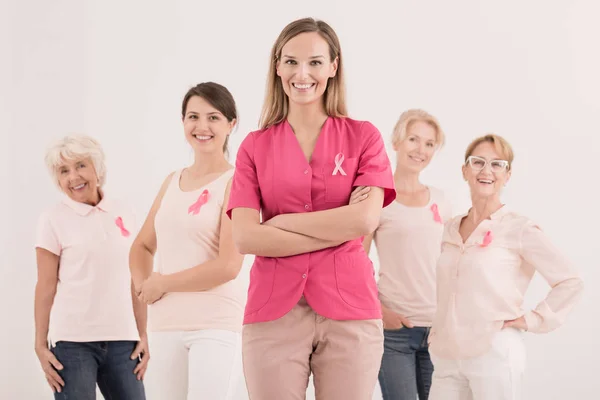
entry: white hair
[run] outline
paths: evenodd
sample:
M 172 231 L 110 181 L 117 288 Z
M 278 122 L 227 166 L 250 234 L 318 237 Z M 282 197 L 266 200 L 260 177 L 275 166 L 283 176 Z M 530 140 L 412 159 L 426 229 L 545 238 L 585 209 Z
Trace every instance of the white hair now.
M 91 137 L 78 135 L 67 136 L 53 143 L 48 149 L 45 156 L 45 162 L 49 171 L 57 184 L 58 182 L 58 168 L 64 164 L 65 160 L 73 161 L 74 160 L 91 159 L 94 168 L 98 177 L 98 185 L 101 186 L 105 183 L 106 175 L 105 156 L 102 148 L 98 141 Z

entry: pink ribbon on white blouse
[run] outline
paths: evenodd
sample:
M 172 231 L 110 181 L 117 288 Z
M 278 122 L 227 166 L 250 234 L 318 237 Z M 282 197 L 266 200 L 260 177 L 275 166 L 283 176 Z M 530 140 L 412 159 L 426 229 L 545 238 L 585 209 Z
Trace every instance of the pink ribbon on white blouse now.
M 483 247 L 487 247 L 492 242 L 493 238 L 493 236 L 492 231 L 487 231 L 480 246 Z
M 347 175 L 341 166 L 344 160 L 344 156 L 341 152 L 336 155 L 334 160 L 335 164 L 335 167 L 333 171 L 332 175 L 336 175 L 338 172 L 342 175 L 345 176 Z
M 438 205 L 435 203 L 433 204 L 432 204 L 431 208 L 430 208 L 433 214 L 433 218 L 435 222 L 439 223 L 443 223 L 442 219 L 439 213 Z
M 122 217 L 117 217 L 115 221 L 116 224 L 119 229 L 120 229 L 121 233 L 122 236 L 127 237 L 131 234 L 130 233 L 125 227 L 123 222 Z
M 197 215 L 199 212 L 202 206 L 208 202 L 210 197 L 208 190 L 205 189 L 200 195 L 197 200 L 197 201 L 192 204 L 188 209 L 188 214 Z

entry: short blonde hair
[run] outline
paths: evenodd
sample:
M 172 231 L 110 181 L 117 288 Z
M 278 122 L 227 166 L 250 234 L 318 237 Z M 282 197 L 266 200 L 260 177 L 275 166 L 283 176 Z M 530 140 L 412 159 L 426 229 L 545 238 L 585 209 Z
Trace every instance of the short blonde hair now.
M 336 75 L 328 81 L 324 96 L 324 104 L 327 115 L 334 117 L 347 117 L 347 112 L 343 64 L 340 42 L 336 33 L 326 22 L 310 18 L 303 18 L 289 23 L 280 33 L 271 50 L 266 92 L 259 123 L 260 128 L 264 129 L 283 121 L 287 117 L 289 106 L 289 100 L 285 93 L 280 79 L 277 74 L 277 65 L 280 60 L 282 49 L 289 40 L 302 33 L 316 32 L 329 44 L 329 58 L 332 63 L 337 57 L 338 63 Z
M 421 109 L 411 109 L 402 113 L 393 130 L 392 137 L 392 143 L 395 147 L 400 142 L 406 138 L 408 130 L 413 123 L 419 121 L 425 122 L 432 126 L 436 131 L 436 147 L 441 148 L 445 142 L 445 135 L 437 119 L 432 115 Z
M 98 141 L 91 137 L 80 135 L 66 136 L 52 144 L 48 149 L 45 156 L 45 162 L 48 169 L 56 184 L 58 181 L 57 169 L 63 164 L 65 160 L 70 160 L 91 159 L 93 165 L 97 174 L 99 187 L 103 185 L 106 179 L 106 171 L 104 151 Z
M 508 168 L 510 171 L 514 157 L 514 153 L 512 148 L 508 141 L 502 137 L 492 133 L 490 133 L 483 136 L 477 138 L 472 141 L 468 146 L 465 153 L 465 164 L 469 156 L 471 156 L 476 147 L 485 142 L 491 143 L 494 147 L 497 153 L 502 156 L 504 160 L 508 161 Z

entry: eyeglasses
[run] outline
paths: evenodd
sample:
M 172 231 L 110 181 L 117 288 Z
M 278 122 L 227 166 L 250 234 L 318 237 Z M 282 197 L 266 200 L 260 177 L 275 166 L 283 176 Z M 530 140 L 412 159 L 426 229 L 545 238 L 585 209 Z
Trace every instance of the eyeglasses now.
M 492 172 L 498 173 L 505 171 L 508 167 L 509 163 L 505 160 L 493 160 L 489 161 L 483 158 L 475 156 L 469 156 L 466 161 L 466 165 L 467 164 L 475 171 L 480 171 L 484 169 L 489 162 Z

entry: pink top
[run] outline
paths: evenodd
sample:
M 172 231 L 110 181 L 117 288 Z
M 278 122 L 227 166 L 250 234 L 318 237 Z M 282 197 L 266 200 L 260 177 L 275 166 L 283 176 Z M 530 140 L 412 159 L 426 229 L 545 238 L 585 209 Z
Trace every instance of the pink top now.
M 463 244 L 459 231 L 460 222 L 467 214 L 454 218 L 447 225 L 443 237 L 442 251 L 437 268 L 437 309 L 430 337 L 430 351 L 439 357 L 459 359 L 478 356 L 489 350 L 492 337 L 502 328 L 504 320 L 512 320 L 524 315 L 530 332 L 539 333 L 552 331 L 561 325 L 572 308 L 581 296 L 583 285 L 575 270 L 551 243 L 537 225 L 527 218 L 510 211 L 504 206 L 493 214 L 490 220 L 484 220 Z M 522 308 L 524 295 L 536 270 L 547 280 L 552 288 L 546 298 L 533 310 L 527 312 Z
M 171 274 L 197 266 L 218 257 L 220 238 L 220 224 L 226 187 L 233 173 L 231 169 L 203 187 L 192 191 L 181 191 L 180 186 L 181 169 L 174 173 L 155 217 L 155 227 L 157 242 L 157 270 L 162 274 Z M 168 293 L 149 307 L 149 330 L 154 331 L 186 331 L 206 329 L 219 329 L 240 332 L 242 325 L 244 290 L 238 278 L 209 290 L 198 292 L 178 292 Z
M 422 207 L 407 206 L 395 201 L 382 211 L 379 226 L 374 235 L 380 265 L 378 286 L 380 299 L 383 305 L 395 312 L 405 316 L 414 326 L 427 327 L 431 326 L 436 306 L 436 286 L 435 269 L 440 252 L 444 225 L 451 217 L 451 206 L 441 191 L 429 186 L 430 198 L 428 204 Z
M 237 155 L 236 169 L 228 207 L 229 217 L 233 208 L 251 208 L 262 211 L 264 220 L 286 213 L 301 213 L 331 209 L 347 205 L 353 186 L 377 186 L 385 189 L 384 207 L 395 199 L 393 176 L 381 135 L 371 123 L 344 118 L 329 117 L 324 124 L 309 164 L 288 122 L 284 121 L 265 130 L 251 132 L 243 141 Z M 279 258 L 256 257 L 250 273 L 250 282 L 244 324 L 274 320 L 286 314 L 298 302 L 302 295 L 316 312 L 325 317 L 338 320 L 352 320 L 382 318 L 372 264 L 362 246 L 362 237 L 339 246 L 301 255 Z
M 118 340 L 139 340 L 132 304 L 131 287 L 131 279 L 129 269 L 129 250 L 136 232 L 135 220 L 131 209 L 116 201 L 105 197 L 94 207 L 65 197 L 63 201 L 44 212 L 39 220 L 35 247 L 39 247 L 59 256 L 58 285 L 51 311 L 48 338 L 52 345 L 59 341 L 84 342 Z

